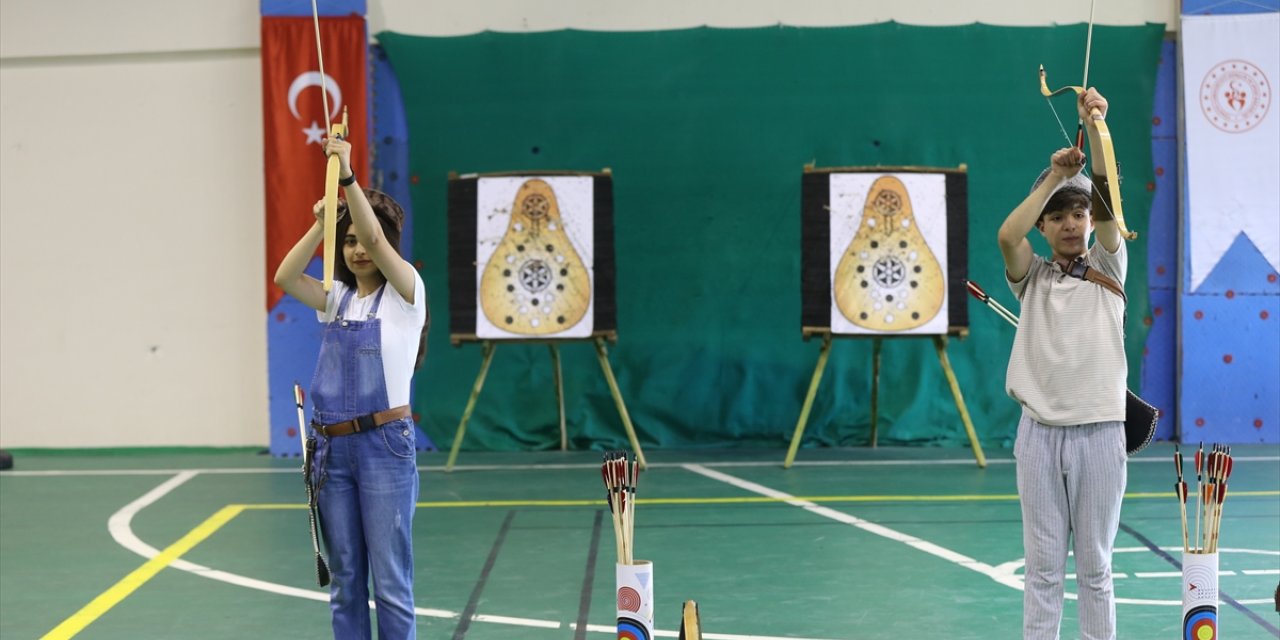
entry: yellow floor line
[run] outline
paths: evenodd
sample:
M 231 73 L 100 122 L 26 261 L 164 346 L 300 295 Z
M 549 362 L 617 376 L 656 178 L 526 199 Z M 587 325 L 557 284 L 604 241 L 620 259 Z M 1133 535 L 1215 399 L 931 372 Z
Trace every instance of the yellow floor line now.
M 64 640 L 73 637 L 139 588 L 164 568 L 207 538 L 245 509 L 245 505 L 228 505 L 181 538 L 115 584 L 41 638 L 41 640 Z
M 1018 501 L 1017 494 L 964 494 L 958 495 L 874 495 L 852 496 L 799 496 L 795 499 L 818 503 L 912 502 L 951 502 Z M 420 508 L 470 508 L 600 506 L 606 506 L 605 500 L 489 500 L 485 501 L 439 501 L 419 502 L 416 506 Z M 638 505 L 695 505 L 780 503 L 781 499 L 763 496 L 740 496 L 735 497 L 701 498 L 648 498 L 636 500 Z M 306 504 L 280 503 L 242 504 L 243 509 L 256 510 L 273 510 L 306 509 Z M 1138 492 L 1125 494 L 1125 499 L 1175 499 L 1175 493 L 1171 492 Z M 1229 493 L 1230 498 L 1249 497 L 1269 497 L 1280 496 L 1280 491 L 1242 491 Z

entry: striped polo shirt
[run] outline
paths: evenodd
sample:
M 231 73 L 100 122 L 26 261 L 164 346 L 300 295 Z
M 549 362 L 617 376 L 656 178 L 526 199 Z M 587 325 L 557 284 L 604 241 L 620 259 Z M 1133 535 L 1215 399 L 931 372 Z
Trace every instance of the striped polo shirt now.
M 1124 420 L 1127 367 L 1124 350 L 1124 300 L 1100 285 L 1070 276 L 1051 260 L 1034 255 L 1028 273 L 1021 281 L 1008 283 L 1021 305 L 1020 318 L 1007 370 L 1006 389 L 1009 396 L 1020 403 L 1031 418 L 1045 425 L 1062 426 Z M 1123 285 L 1127 271 L 1127 248 L 1123 240 L 1115 253 L 1109 252 L 1096 241 L 1085 255 L 1085 262 Z

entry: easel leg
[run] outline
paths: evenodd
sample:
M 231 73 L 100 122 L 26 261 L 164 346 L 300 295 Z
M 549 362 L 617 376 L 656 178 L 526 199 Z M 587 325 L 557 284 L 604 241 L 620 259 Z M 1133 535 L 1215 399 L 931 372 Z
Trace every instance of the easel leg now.
M 934 336 L 934 341 L 939 360 L 947 379 L 960 415 L 975 455 L 977 463 L 980 468 L 985 468 L 986 464 L 985 457 L 968 412 L 957 380 L 946 353 L 946 336 Z
M 567 438 L 565 414 L 563 384 L 561 363 L 557 345 L 552 342 L 549 347 L 554 368 L 555 380 L 555 387 L 559 413 L 560 439 L 560 447 L 561 451 L 567 451 Z
M 618 410 L 630 443 L 642 468 L 647 468 L 647 464 L 618 386 L 610 365 L 603 337 L 595 337 L 595 345 L 598 358 Z
M 832 341 L 829 332 L 824 338 L 819 357 L 793 436 L 784 464 L 784 468 L 788 468 L 792 465 L 802 438 L 809 415 L 830 353 Z
M 870 447 L 875 448 L 877 444 L 878 418 L 878 392 L 881 356 L 882 340 L 879 338 L 873 338 L 873 371 L 871 395 L 870 422 L 871 422 L 870 439 Z
M 465 433 L 467 423 L 473 412 L 483 385 L 491 361 L 497 345 L 487 340 L 483 344 L 483 360 L 467 404 L 454 438 L 450 454 L 446 464 L 446 472 L 451 471 L 458 455 Z

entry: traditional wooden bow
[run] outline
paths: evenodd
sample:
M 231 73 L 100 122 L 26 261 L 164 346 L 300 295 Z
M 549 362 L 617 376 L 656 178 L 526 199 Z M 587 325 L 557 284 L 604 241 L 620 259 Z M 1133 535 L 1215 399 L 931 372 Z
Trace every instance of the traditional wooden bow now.
M 1104 162 L 1110 205 L 1103 201 L 1112 215 L 1122 236 L 1129 240 L 1137 239 L 1137 233 L 1128 229 L 1124 221 L 1120 185 L 1120 177 L 1110 132 L 1099 110 L 1095 108 L 1091 110 L 1095 126 L 1099 134 L 1100 149 L 1091 149 L 1092 153 L 1100 154 Z M 1039 76 L 1041 92 L 1047 99 L 1071 91 L 1078 97 L 1086 92 L 1094 15 L 1092 3 L 1091 5 L 1084 68 L 1083 86 L 1068 86 L 1055 90 L 1050 90 L 1047 83 L 1044 65 L 1039 66 Z M 1083 119 L 1079 119 L 1075 146 L 1083 150 L 1085 136 Z M 1054 108 L 1054 113 L 1062 129 L 1065 138 L 1071 142 Z M 1094 190 L 1099 188 L 1094 184 Z
M 340 165 L 339 157 L 335 154 L 328 156 L 327 163 L 324 202 L 323 231 L 323 290 L 327 292 L 332 288 L 337 240 L 336 231 Z M 332 123 L 327 97 L 326 75 L 324 69 L 317 2 L 312 0 L 313 16 L 318 57 L 324 115 L 329 131 L 329 137 L 345 138 L 348 134 L 348 121 L 347 110 L 344 105 L 341 123 Z
M 336 153 L 327 158 L 324 204 L 324 232 L 323 287 L 326 292 L 332 288 L 337 240 L 336 233 L 339 182 L 340 176 L 340 161 Z M 330 123 L 330 137 L 346 138 L 348 130 L 348 118 L 345 106 L 341 123 Z

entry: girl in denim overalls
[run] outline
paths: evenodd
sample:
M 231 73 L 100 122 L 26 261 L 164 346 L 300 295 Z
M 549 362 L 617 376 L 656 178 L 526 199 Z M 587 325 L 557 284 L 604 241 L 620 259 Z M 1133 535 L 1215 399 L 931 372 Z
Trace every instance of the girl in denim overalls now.
M 314 432 L 318 441 L 311 472 L 317 495 L 320 522 L 332 577 L 330 597 L 333 635 L 341 640 L 370 638 L 369 578 L 373 580 L 380 640 L 415 638 L 413 579 L 412 525 L 418 489 L 414 425 L 408 407 L 411 375 L 423 356 L 428 315 L 424 285 L 416 270 L 398 254 L 403 215 L 400 206 L 382 192 L 361 190 L 350 168 L 351 144 L 341 139 L 328 139 L 325 151 L 340 157 L 340 175 L 346 201 L 339 209 L 338 235 L 343 257 L 335 263 L 335 283 L 327 295 L 320 282 L 303 272 L 322 239 L 321 202 L 315 206 L 316 222 L 284 259 L 274 281 L 288 293 L 315 310 L 326 327 L 311 391 Z

